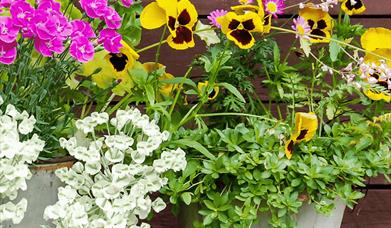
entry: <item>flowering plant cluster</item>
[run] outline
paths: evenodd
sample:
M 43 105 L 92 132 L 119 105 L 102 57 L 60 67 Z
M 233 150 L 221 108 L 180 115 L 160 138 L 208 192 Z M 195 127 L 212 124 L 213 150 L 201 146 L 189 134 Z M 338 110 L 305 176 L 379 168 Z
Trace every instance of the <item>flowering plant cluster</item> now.
M 10 219 L 14 224 L 18 224 L 22 220 L 28 205 L 27 199 L 23 198 L 16 204 L 7 200 L 12 200 L 16 199 L 19 190 L 26 191 L 27 187 L 26 180 L 30 179 L 32 175 L 29 169 L 29 165 L 33 163 L 38 157 L 44 146 L 44 142 L 34 133 L 31 138 L 27 138 L 29 134 L 33 131 L 36 120 L 25 111 L 20 113 L 13 105 L 9 104 L 6 107 L 4 113 L 0 108 L 0 195 L 0 223 Z M 0 95 L 0 107 L 3 107 L 3 100 Z M 5 200 L 7 203 L 2 204 Z
M 155 121 L 150 121 L 147 115 L 142 115 L 138 109 L 131 109 L 127 110 L 118 110 L 116 116 L 110 119 L 106 112 L 99 113 L 95 112 L 83 119 L 76 121 L 76 127 L 85 137 L 79 137 L 75 136 L 68 139 L 61 138 L 60 142 L 62 147 L 78 160 L 70 169 L 66 168 L 57 170 L 56 174 L 67 186 L 59 188 L 57 203 L 46 208 L 44 218 L 53 220 L 57 227 L 116 227 L 150 227 L 145 222 L 138 226 L 138 220 L 146 219 L 152 208 L 157 213 L 165 208 L 165 202 L 159 197 L 152 200 L 150 194 L 158 191 L 169 181 L 162 175 L 169 170 L 182 171 L 186 166 L 185 152 L 179 148 L 172 150 L 164 150 L 158 159 L 150 159 L 158 150 L 163 142 L 168 140 L 170 135 L 167 131 L 161 132 Z M 102 127 L 107 128 L 102 133 Z
M 46 144 L 39 157 L 45 159 L 68 155 L 76 161 L 72 168 L 57 170 L 57 176 L 67 185 L 59 189 L 57 202 L 46 209 L 44 218 L 60 227 L 146 227 L 152 211 L 160 212 L 169 201 L 178 212 L 181 204 L 194 204 L 202 218 L 193 224 L 197 227 L 249 227 L 259 221 L 259 213 L 270 211 L 269 223 L 275 227 L 295 227 L 295 215 L 306 202 L 313 204 L 320 213 L 332 212 L 334 198 L 340 198 L 351 208 L 363 195 L 356 187 L 365 187 L 365 178 L 391 174 L 390 134 L 391 68 L 391 28 L 368 28 L 351 22 L 351 15 L 364 13 L 369 0 L 323 0 L 294 2 L 279 0 L 239 0 L 237 4 L 220 9 L 211 9 L 210 15 L 205 15 L 205 7 L 199 7 L 200 1 L 182 0 L 122 1 L 92 0 L 38 0 L 34 2 L 23 0 L 0 0 L 0 93 L 6 103 L 16 105 L 6 109 L 5 115 L 18 121 L 23 116 L 18 128 L 20 134 L 30 134 L 33 124 Z M 0 140 L 3 144 L 0 153 L 8 160 L 19 148 Z M 193 48 L 196 54 L 189 65 L 177 62 L 187 57 L 186 51 Z M 18 207 L 18 222 L 25 206 L 24 201 Z M 30 162 L 37 157 L 38 146 L 34 147 Z M 32 114 L 37 120 L 23 113 L 15 114 L 17 109 Z M 295 15 L 291 18 L 279 19 L 286 13 Z M 1 208 L 8 218 L 14 215 Z M 153 192 L 160 192 L 158 198 L 154 198 Z

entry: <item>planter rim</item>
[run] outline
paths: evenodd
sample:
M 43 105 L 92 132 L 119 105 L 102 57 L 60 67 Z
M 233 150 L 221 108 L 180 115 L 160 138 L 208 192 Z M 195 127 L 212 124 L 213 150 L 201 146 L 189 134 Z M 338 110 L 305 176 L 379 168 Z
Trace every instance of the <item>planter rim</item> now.
M 47 160 L 49 161 L 40 161 L 31 165 L 30 166 L 31 169 L 37 171 L 53 171 L 62 168 L 71 168 L 75 162 L 76 161 L 73 157 L 69 156 L 67 156 L 63 158 L 58 158 Z

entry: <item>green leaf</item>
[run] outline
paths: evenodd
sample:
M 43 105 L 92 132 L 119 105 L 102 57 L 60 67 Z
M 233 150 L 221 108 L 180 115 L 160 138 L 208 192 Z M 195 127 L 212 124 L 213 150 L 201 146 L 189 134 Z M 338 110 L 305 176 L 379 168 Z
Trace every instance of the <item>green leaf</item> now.
M 185 192 L 181 194 L 181 197 L 183 201 L 186 205 L 190 205 L 192 198 L 192 196 L 190 192 Z
M 146 93 L 149 103 L 153 105 L 155 102 L 155 92 L 153 86 L 149 84 L 148 83 L 145 87 Z
M 224 83 L 226 82 L 222 83 L 217 83 L 218 86 L 221 86 L 225 88 L 239 99 L 240 99 L 241 102 L 246 103 L 245 99 L 244 98 L 240 92 L 235 87 L 228 83 Z
M 176 144 L 192 148 L 198 151 L 204 155 L 206 157 L 211 160 L 215 160 L 217 158 L 212 154 L 203 146 L 199 143 L 195 141 L 187 139 L 181 139 L 173 142 L 173 144 Z
M 332 39 L 329 46 L 330 58 L 332 62 L 334 62 L 338 60 L 338 54 L 339 54 L 341 50 L 341 46 L 336 42 L 333 40 Z M 335 35 L 333 35 L 332 38 L 337 40 L 339 38 Z
M 189 85 L 195 88 L 197 87 L 195 83 L 190 79 L 182 77 L 175 77 L 177 78 L 162 80 L 160 80 L 160 82 L 170 84 L 181 84 L 181 83 Z
M 277 43 L 274 43 L 273 49 L 274 63 L 276 66 L 280 64 L 280 50 Z

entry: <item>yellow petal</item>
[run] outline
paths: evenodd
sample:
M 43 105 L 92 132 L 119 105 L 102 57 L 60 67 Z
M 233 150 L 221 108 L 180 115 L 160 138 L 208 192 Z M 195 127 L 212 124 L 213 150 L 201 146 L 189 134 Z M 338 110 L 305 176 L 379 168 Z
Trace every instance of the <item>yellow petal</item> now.
M 371 52 L 374 54 L 368 53 L 366 54 L 364 58 L 364 62 L 369 63 L 373 63 L 380 66 L 381 62 L 380 60 L 384 60 L 388 67 L 391 67 L 391 49 L 377 49 Z M 383 56 L 385 58 L 382 58 Z M 380 57 L 381 55 L 382 57 Z
M 182 20 L 181 19 L 180 17 L 183 15 L 189 16 L 189 23 L 184 24 L 180 24 L 189 27 L 193 27 L 196 23 L 198 19 L 198 14 L 196 9 L 194 5 L 188 0 L 180 0 L 178 3 L 177 7 L 179 8 L 177 9 L 178 15 L 178 20 Z
M 294 142 L 292 139 L 289 139 L 289 140 L 285 142 L 285 147 L 284 145 L 285 150 L 285 154 L 288 159 L 292 159 L 291 158 L 293 154 L 293 150 Z
M 164 95 L 169 97 L 173 90 L 175 90 L 178 86 L 174 84 L 164 83 L 160 83 L 163 84 L 159 86 L 159 92 Z M 164 80 L 173 79 L 175 78 L 172 74 L 166 73 L 159 77 L 159 80 Z
M 376 28 L 369 28 L 361 37 L 361 44 L 364 49 L 369 51 L 373 51 L 377 49 L 391 49 L 391 30 L 386 28 L 378 27 Z
M 364 89 L 364 91 L 363 91 L 366 96 L 372 100 L 376 101 L 383 100 L 384 100 L 384 101 L 389 103 L 391 100 L 391 96 L 384 93 L 378 93 L 370 89 Z
M 208 96 L 208 100 L 213 100 L 217 97 L 219 92 L 219 88 L 218 86 L 214 86 L 212 91 L 209 92 Z M 205 92 L 202 90 L 205 90 L 209 84 L 208 80 L 203 82 L 199 82 L 197 85 L 197 87 L 200 93 L 201 93 Z
M 263 33 L 270 33 L 271 28 L 271 24 L 272 16 L 270 13 L 268 16 L 267 14 L 264 18 L 263 29 Z
M 235 20 L 239 21 L 240 20 L 238 15 L 233 12 L 229 12 L 223 16 L 219 17 L 216 19 L 219 24 L 221 25 L 221 29 L 224 34 L 226 34 L 232 30 L 229 29 L 229 25 L 231 21 L 235 19 Z
M 311 112 L 309 113 L 298 112 L 295 116 L 295 131 L 293 135 L 292 133 L 292 139 L 296 142 L 294 143 L 298 143 L 304 140 L 304 141 L 308 141 L 313 138 L 315 134 L 318 127 L 318 122 L 316 114 Z
M 312 43 L 326 43 L 330 42 L 331 30 L 332 32 L 333 24 L 333 20 L 331 16 L 326 12 L 319 8 L 313 7 L 315 6 L 312 3 L 306 4 L 304 8 L 299 11 L 299 16 L 303 17 L 311 27 L 311 34 L 326 37 L 322 39 L 318 38 L 311 38 L 310 41 Z
M 180 33 L 178 35 L 178 31 L 176 31 L 177 33 L 176 37 L 174 37 L 170 34 L 167 39 L 167 42 L 170 47 L 177 50 L 183 50 L 194 47 L 195 45 L 193 34 L 193 33 L 191 30 L 191 28 L 187 28 L 186 35 L 179 35 Z
M 324 34 L 319 36 L 325 37 L 323 38 L 319 38 L 311 37 L 310 40 L 311 43 L 328 43 L 330 42 L 330 38 L 331 36 L 330 32 L 325 30 L 321 30 Z M 313 34 L 311 30 L 311 34 L 315 35 L 319 35 L 317 34 Z
M 235 43 L 239 48 L 244 49 L 248 49 L 252 47 L 255 43 L 255 40 L 251 33 L 248 33 L 250 32 L 244 30 L 238 31 L 239 30 L 235 30 L 233 31 L 232 31 L 227 34 L 227 38 Z
M 362 0 L 354 0 L 357 2 L 354 4 L 362 4 L 360 5 L 362 6 L 357 9 L 353 7 L 352 6 L 350 10 L 347 4 L 351 4 L 351 0 L 344 0 L 342 4 L 341 3 L 341 8 L 346 14 L 351 15 L 355 14 L 359 14 L 363 13 L 366 9 L 365 5 L 364 5 Z
M 253 23 L 254 27 L 254 28 L 249 30 L 247 31 L 254 32 L 262 32 L 263 30 L 263 22 L 262 17 L 261 17 L 257 14 L 253 12 L 248 12 L 245 14 L 240 16 L 240 21 L 243 22 L 247 22 L 251 21 Z
M 164 9 L 160 7 L 159 7 L 158 3 L 154 2 L 152 2 L 145 7 L 141 13 L 140 18 L 140 22 L 142 27 L 146 29 L 155 29 L 160 27 L 166 23 L 166 13 Z

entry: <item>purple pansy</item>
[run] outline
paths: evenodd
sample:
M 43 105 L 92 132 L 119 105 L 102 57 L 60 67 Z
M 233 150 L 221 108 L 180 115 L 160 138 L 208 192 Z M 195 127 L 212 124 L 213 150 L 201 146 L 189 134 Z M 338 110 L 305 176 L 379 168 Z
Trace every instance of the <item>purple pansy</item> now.
M 4 42 L 0 40 L 0 63 L 7 64 L 7 65 L 12 63 L 14 62 L 16 58 L 17 50 L 16 48 L 17 44 L 16 42 L 8 43 Z
M 86 38 L 84 37 L 80 37 L 77 39 L 73 40 L 70 46 L 70 55 L 76 59 L 81 62 L 87 62 L 93 59 L 94 53 L 94 48 L 93 44 Z
M 113 53 L 119 53 L 119 50 L 122 46 L 121 42 L 122 38 L 120 34 L 115 31 L 116 30 L 106 28 L 106 29 L 101 30 L 99 40 L 98 38 L 98 43 L 103 45 L 103 46 L 108 52 Z
M 72 31 L 71 38 L 72 40 L 76 39 L 80 37 L 84 37 L 88 39 L 91 38 L 95 38 L 96 36 L 90 24 L 82 20 L 76 19 L 78 20 L 73 20 L 71 23 L 72 27 Z
M 104 15 L 103 18 L 105 20 L 106 24 L 109 29 L 117 29 L 121 27 L 121 20 L 122 20 L 118 13 L 112 8 L 111 7 L 107 7 Z
M 80 0 L 80 4 L 82 8 L 90 18 L 98 18 L 103 17 L 108 6 L 107 0 Z
M 0 16 L 0 40 L 7 43 L 11 43 L 15 41 L 17 41 L 16 40 L 19 30 L 15 25 L 14 27 L 14 23 L 11 17 Z

